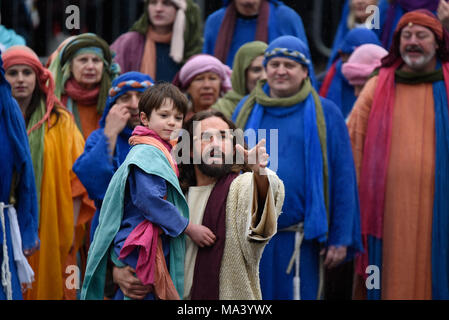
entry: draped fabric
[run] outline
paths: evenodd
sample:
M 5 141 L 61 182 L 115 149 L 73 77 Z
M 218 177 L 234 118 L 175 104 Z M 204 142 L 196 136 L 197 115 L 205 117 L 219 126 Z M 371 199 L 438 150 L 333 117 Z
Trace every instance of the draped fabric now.
M 246 78 L 247 70 L 256 57 L 263 55 L 268 46 L 266 43 L 259 41 L 253 41 L 242 46 L 237 52 L 235 56 L 232 68 L 231 80 L 232 86 L 232 90 L 229 91 L 211 107 L 221 112 L 230 119 L 235 108 L 240 100 L 247 94 L 248 94 L 246 84 L 247 80 Z
M 114 175 L 106 192 L 100 215 L 100 221 L 93 240 L 88 258 L 85 280 L 83 284 L 81 299 L 103 299 L 106 267 L 109 256 L 110 246 L 120 227 L 120 223 L 123 216 L 123 202 L 126 182 L 131 165 L 135 165 L 140 168 L 148 174 L 152 174 L 161 177 L 167 181 L 167 200 L 177 207 L 183 216 L 188 218 L 188 207 L 184 196 L 179 186 L 179 183 L 173 168 L 162 150 L 154 146 L 143 144 L 133 146 L 126 159 Z M 185 244 L 184 234 L 182 234 L 170 241 L 170 274 L 178 294 L 182 296 L 184 285 L 184 266 Z M 147 159 L 153 159 L 149 163 Z
M 406 82 L 415 77 L 415 83 L 432 82 L 435 113 L 435 135 L 436 139 L 435 156 L 435 188 L 433 204 L 433 225 L 428 227 L 431 232 L 431 239 L 421 241 L 431 241 L 432 299 L 447 299 L 448 289 L 446 262 L 448 224 L 444 213 L 448 205 L 447 197 L 442 195 L 447 191 L 447 176 L 448 172 L 446 164 L 448 154 L 447 133 L 449 120 L 447 116 L 447 98 L 449 69 L 447 63 L 443 63 L 440 74 L 433 72 L 433 76 L 413 74 L 406 76 L 406 73 L 396 70 L 400 63 L 399 61 L 391 67 L 381 69 L 374 95 L 374 101 L 367 124 L 366 135 L 360 170 L 360 197 L 362 212 L 362 228 L 363 240 L 367 251 L 357 260 L 357 272 L 363 276 L 367 265 L 372 264 L 374 260 L 379 261 L 381 256 L 388 253 L 385 248 L 379 250 L 379 246 L 373 248 L 370 244 L 373 240 L 382 241 L 384 236 L 390 234 L 385 230 L 391 230 L 391 225 L 390 216 L 393 212 L 386 218 L 384 211 L 390 207 L 386 201 L 388 181 L 387 175 L 393 162 L 391 147 L 392 128 L 397 128 L 397 122 L 393 122 L 393 115 L 396 107 L 394 82 Z M 355 128 L 355 119 L 349 123 L 350 128 Z M 425 191 L 426 195 L 432 187 L 428 187 Z M 384 265 L 389 265 L 389 261 L 383 261 Z M 444 76 L 444 83 L 441 79 L 441 72 Z M 425 235 L 427 231 L 423 229 L 421 234 Z M 371 297 L 380 298 L 379 294 Z M 390 243 L 390 247 L 396 243 Z M 424 215 L 423 211 L 420 215 Z
M 7 204 L 13 204 L 16 209 L 23 249 L 31 249 L 39 244 L 38 231 L 37 200 L 35 182 L 33 172 L 33 168 L 24 120 L 16 101 L 12 98 L 10 85 L 6 80 L 4 76 L 3 62 L 0 57 L 0 144 L 2 147 L 2 152 L 0 155 L 0 177 L 0 202 Z M 5 215 L 5 230 L 0 227 L 0 247 L 7 246 L 7 252 L 9 263 L 8 267 L 11 273 L 12 299 L 22 299 L 22 294 L 14 259 L 7 210 L 4 210 L 1 214 Z M 0 300 L 6 299 L 4 284 L 0 284 Z M 2 266 L 6 258 L 2 253 L 0 260 Z M 13 173 L 17 175 L 13 186 Z M 2 242 L 6 232 L 6 243 Z

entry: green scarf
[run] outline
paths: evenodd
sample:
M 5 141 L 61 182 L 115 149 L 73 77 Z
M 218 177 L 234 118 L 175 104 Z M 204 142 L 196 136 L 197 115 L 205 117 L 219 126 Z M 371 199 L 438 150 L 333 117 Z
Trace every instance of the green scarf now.
M 196 3 L 191 0 L 186 0 L 187 6 L 185 14 L 186 18 L 186 23 L 184 35 L 184 55 L 182 63 L 184 63 L 192 56 L 202 52 L 203 42 L 203 21 L 199 7 Z M 145 0 L 143 13 L 130 29 L 130 31 L 135 31 L 145 36 L 150 25 L 149 21 L 148 10 L 149 0 Z
M 270 97 L 264 92 L 263 87 L 267 81 L 265 80 L 259 80 L 256 87 L 245 102 L 240 111 L 235 122 L 237 127 L 244 129 L 254 106 L 257 103 L 266 107 L 288 107 L 303 102 L 311 93 L 313 97 L 316 114 L 318 133 L 322 152 L 323 162 L 324 195 L 328 220 L 329 223 L 329 178 L 328 167 L 327 148 L 326 125 L 323 111 L 319 95 L 311 85 L 310 78 L 306 78 L 301 89 L 295 95 L 284 98 L 274 98 Z
M 123 215 L 125 188 L 130 166 L 135 165 L 147 173 L 161 177 L 167 181 L 167 200 L 177 207 L 184 217 L 189 218 L 188 205 L 179 184 L 178 179 L 164 153 L 154 146 L 142 144 L 132 147 L 125 160 L 113 176 L 106 192 L 100 214 L 99 223 L 89 250 L 88 258 L 81 296 L 82 300 L 102 300 L 104 295 L 104 289 L 107 263 L 110 256 L 110 249 L 115 236 L 119 230 Z M 183 296 L 184 282 L 185 234 L 182 234 L 170 240 L 170 275 L 181 298 Z
M 211 107 L 221 112 L 230 119 L 237 105 L 244 96 L 248 94 L 246 87 L 246 71 L 256 57 L 263 55 L 267 47 L 266 43 L 259 41 L 253 41 L 242 46 L 237 52 L 234 58 L 231 78 L 232 86 L 232 90 L 228 92 Z
M 44 167 L 44 162 L 43 158 L 44 150 L 44 144 L 45 126 L 49 123 L 46 121 L 38 128 L 32 131 L 28 136 L 34 172 L 38 204 L 38 225 L 39 227 L 40 216 L 41 186 Z M 46 106 L 45 101 L 41 98 L 39 105 L 36 109 L 31 116 L 27 129 L 28 130 L 36 124 L 44 117 L 46 110 Z

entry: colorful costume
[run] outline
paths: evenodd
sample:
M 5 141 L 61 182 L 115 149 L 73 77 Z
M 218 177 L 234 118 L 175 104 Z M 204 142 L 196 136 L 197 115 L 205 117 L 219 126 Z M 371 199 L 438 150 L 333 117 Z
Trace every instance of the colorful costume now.
M 150 75 L 153 79 L 171 82 L 176 74 L 184 63 L 192 56 L 201 52 L 202 45 L 203 41 L 201 36 L 202 32 L 202 19 L 200 16 L 200 10 L 197 4 L 191 0 L 176 0 L 172 1 L 177 8 L 177 14 L 172 32 L 166 35 L 158 35 L 152 28 L 149 22 L 148 10 L 149 0 L 146 0 L 144 6 L 144 12 L 140 18 L 127 33 L 123 34 L 113 42 L 110 48 L 116 52 L 115 61 L 120 65 L 122 72 L 137 71 Z
M 205 53 L 216 56 L 219 60 L 231 67 L 236 53 L 241 46 L 247 42 L 258 41 L 268 43 L 280 36 L 285 35 L 291 35 L 299 38 L 307 44 L 308 43 L 302 20 L 295 11 L 278 0 L 263 0 L 261 3 L 258 16 L 254 18 L 240 17 L 236 9 L 233 1 L 225 1 L 227 6 L 220 9 L 208 16 L 205 24 L 203 53 Z
M 270 97 L 270 89 L 266 81 L 260 81 L 252 93 L 241 101 L 234 113 L 233 119 L 238 127 L 246 129 L 256 129 L 278 130 L 278 141 L 271 142 L 271 134 L 266 134 L 267 153 L 272 157 L 276 154 L 276 150 L 270 150 L 272 145 L 278 147 L 276 168 L 278 176 L 285 183 L 286 195 L 282 214 L 278 221 L 278 232 L 268 244 L 263 254 L 260 267 L 260 274 L 263 299 L 320 299 L 319 280 L 320 263 L 319 252 L 325 246 L 348 246 L 348 258 L 361 249 L 357 187 L 349 139 L 345 123 L 338 108 L 330 101 L 319 97 L 308 78 L 303 83 L 301 91 L 290 97 L 276 99 Z M 310 69 L 311 65 L 305 44 L 299 39 L 284 35 L 272 42 L 268 47 L 265 54 L 265 65 L 270 58 L 279 57 L 292 59 Z M 276 162 L 270 160 L 269 168 Z M 294 261 L 296 271 L 291 271 Z
M 354 88 L 345 78 L 342 73 L 342 69 L 343 61 L 338 57 L 333 63 L 324 80 L 321 88 L 319 94 L 324 97 L 334 102 L 340 109 L 345 119 L 350 112 L 356 99 L 354 92 Z M 343 42 L 339 50 L 345 54 L 351 54 L 355 49 L 361 45 L 369 43 L 380 45 L 379 37 L 371 30 L 364 28 L 354 28 L 345 37 Z
M 248 94 L 246 87 L 246 73 L 248 68 L 256 57 L 263 55 L 267 45 L 266 43 L 259 41 L 254 41 L 243 45 L 237 52 L 235 56 L 232 68 L 231 80 L 232 86 L 232 90 L 229 91 L 211 107 L 221 112 L 230 119 L 237 105 L 244 96 Z
M 448 137 L 449 124 L 447 95 L 449 89 L 448 34 L 434 15 L 426 10 L 418 10 L 404 15 L 399 22 L 393 40 L 392 47 L 377 75 L 368 81 L 357 101 L 348 123 L 359 181 L 360 202 L 362 217 L 362 235 L 366 252 L 357 259 L 357 274 L 366 279 L 368 264 L 380 268 L 380 288 L 368 289 L 367 298 L 375 299 L 449 299 L 448 237 L 449 225 L 448 213 L 449 172 L 447 164 L 449 160 Z M 426 27 L 432 31 L 439 46 L 435 71 L 425 73 L 407 72 L 400 69 L 404 62 L 399 52 L 401 30 L 410 23 Z
M 15 251 L 36 248 L 39 244 L 38 233 L 37 200 L 33 169 L 28 140 L 26 133 L 25 124 L 19 107 L 11 95 L 11 88 L 4 76 L 3 62 L 0 57 L 0 144 L 3 150 L 0 154 L 0 223 L 0 244 L 1 248 L 0 261 L 1 270 L 0 295 L 0 300 L 11 299 L 22 299 L 21 283 L 32 282 L 32 278 L 26 281 L 22 279 L 18 269 L 24 267 L 17 264 L 18 257 Z M 22 243 L 13 242 L 12 235 L 13 231 L 12 214 L 18 222 L 15 226 Z M 14 207 L 5 208 L 6 204 Z
M 74 211 L 73 198 L 81 198 L 82 202 L 78 218 L 78 224 L 91 218 L 94 211 L 92 202 L 88 199 L 86 191 L 71 169 L 75 160 L 82 152 L 84 145 L 84 139 L 75 124 L 71 115 L 63 108 L 54 94 L 54 82 L 50 71 L 43 67 L 35 53 L 29 47 L 12 47 L 3 54 L 5 70 L 14 65 L 29 65 L 35 73 L 39 87 L 44 94 L 46 100 L 42 99 L 31 117 L 28 126 L 29 141 L 35 176 L 36 188 L 38 192 L 39 213 L 38 218 L 40 244 L 40 250 L 29 258 L 30 263 L 36 274 L 32 289 L 26 293 L 26 299 L 52 299 L 75 298 L 76 290 L 68 290 L 65 282 L 66 272 L 66 265 L 77 264 L 75 259 L 69 260 L 69 253 L 77 252 L 78 245 L 74 239 Z
M 97 225 L 102 202 L 109 183 L 114 173 L 125 159 L 130 149 L 128 141 L 131 136 L 133 128 L 126 126 L 118 136 L 115 148 L 111 156 L 109 152 L 108 138 L 104 135 L 104 129 L 106 122 L 106 118 L 111 108 L 120 96 L 130 91 L 142 92 L 154 83 L 153 79 L 146 75 L 136 72 L 129 72 L 120 76 L 113 81 L 102 117 L 100 121 L 100 128 L 94 131 L 86 141 L 85 149 L 83 153 L 76 161 L 73 167 L 74 171 L 88 191 L 89 197 L 95 201 L 96 211 L 92 221 L 90 239 L 92 240 Z
M 175 165 L 169 153 L 163 151 L 162 147 L 158 147 L 154 144 L 150 145 L 145 142 L 133 147 L 123 163 L 115 173 L 106 192 L 100 215 L 99 223 L 89 253 L 85 280 L 83 284 L 82 299 L 103 299 L 106 267 L 111 251 L 116 252 L 113 248 L 117 248 L 118 243 L 113 241 L 123 239 L 120 229 L 125 217 L 132 218 L 124 212 L 127 201 L 125 186 L 129 180 L 131 168 L 135 166 L 148 175 L 165 180 L 167 193 L 167 207 L 176 207 L 184 218 L 188 218 L 188 209 L 186 201 L 182 192 L 174 169 Z M 170 259 L 169 264 L 170 276 L 178 293 L 181 297 L 184 286 L 184 266 L 185 244 L 184 234 L 176 232 L 178 236 L 170 239 Z M 164 217 L 160 214 L 154 216 Z M 161 224 L 167 226 L 166 222 Z M 139 216 L 137 220 L 142 220 Z

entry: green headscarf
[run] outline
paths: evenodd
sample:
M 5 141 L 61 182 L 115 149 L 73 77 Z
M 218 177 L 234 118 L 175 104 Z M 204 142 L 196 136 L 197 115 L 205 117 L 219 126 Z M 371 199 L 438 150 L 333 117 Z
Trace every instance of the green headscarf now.
M 254 41 L 245 44 L 238 50 L 234 58 L 231 79 L 233 89 L 228 92 L 211 107 L 223 113 L 227 117 L 230 119 L 237 105 L 244 96 L 248 94 L 246 87 L 246 71 L 256 57 L 263 56 L 268 46 L 266 43 L 259 41 Z
M 186 18 L 184 36 L 184 56 L 182 62 L 183 64 L 192 56 L 202 52 L 203 42 L 203 20 L 201 16 L 201 12 L 199 6 L 192 0 L 186 0 L 187 7 L 185 14 Z M 143 13 L 130 29 L 130 31 L 135 31 L 145 36 L 150 25 L 148 11 L 149 0 L 145 0 Z
M 104 65 L 102 77 L 100 83 L 100 90 L 97 105 L 97 110 L 100 115 L 103 112 L 108 94 L 108 91 L 111 85 L 112 80 L 120 74 L 120 69 L 119 65 L 113 62 L 114 55 L 106 41 L 94 34 L 90 33 L 85 33 L 74 37 L 62 48 L 50 65 L 48 69 L 52 72 L 55 80 L 55 95 L 60 99 L 64 92 L 65 83 L 71 76 L 70 66 L 73 59 L 81 49 L 93 47 L 101 49 L 103 57 L 102 57 Z M 76 112 L 76 105 L 72 106 L 74 114 Z

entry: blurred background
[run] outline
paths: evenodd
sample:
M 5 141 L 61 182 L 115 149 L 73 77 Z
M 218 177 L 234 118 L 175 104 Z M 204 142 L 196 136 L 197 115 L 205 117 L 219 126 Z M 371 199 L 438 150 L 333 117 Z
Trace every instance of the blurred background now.
M 67 36 L 88 32 L 96 33 L 110 44 L 120 35 L 128 30 L 141 14 L 143 9 L 143 0 L 0 0 L 1 24 L 24 37 L 28 45 L 40 56 L 44 63 L 47 58 Z M 344 0 L 283 0 L 284 3 L 294 9 L 301 16 L 307 34 L 315 70 L 318 74 L 325 69 L 330 50 L 344 4 Z M 65 22 L 71 13 L 66 13 L 66 8 L 71 5 L 76 5 L 80 10 L 80 30 L 67 30 Z M 200 7 L 203 15 L 203 19 L 223 5 L 222 0 L 194 0 Z

